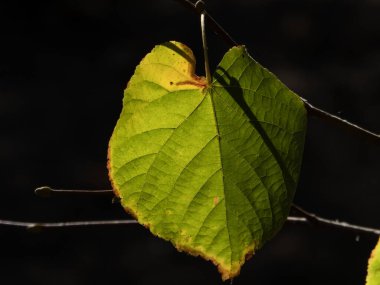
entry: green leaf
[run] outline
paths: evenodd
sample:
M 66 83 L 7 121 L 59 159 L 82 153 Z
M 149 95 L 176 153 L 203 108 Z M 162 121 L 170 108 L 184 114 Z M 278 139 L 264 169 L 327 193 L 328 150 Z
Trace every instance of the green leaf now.
M 121 199 L 123 207 L 134 216 L 154 234 L 172 242 L 176 248 L 212 261 L 218 268 L 224 280 L 238 275 L 242 264 L 267 240 L 277 233 L 286 219 L 295 191 L 301 164 L 306 125 L 306 112 L 302 100 L 278 80 L 275 76 L 252 59 L 243 46 L 235 47 L 228 51 L 217 68 L 211 85 L 207 86 L 206 79 L 194 75 L 195 59 L 190 49 L 179 42 L 169 42 L 155 47 L 138 66 L 125 91 L 122 112 L 110 141 L 109 150 L 109 175 L 115 192 Z
M 368 272 L 366 280 L 366 285 L 380 285 L 380 238 L 378 242 L 378 243 L 372 252 L 368 262 Z

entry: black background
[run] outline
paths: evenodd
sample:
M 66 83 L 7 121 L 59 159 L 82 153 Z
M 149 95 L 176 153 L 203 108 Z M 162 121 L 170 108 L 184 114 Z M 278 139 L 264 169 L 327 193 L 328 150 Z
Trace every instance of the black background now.
M 33 189 L 38 186 L 49 185 L 61 188 L 110 189 L 106 167 L 107 144 L 121 109 L 123 90 L 135 67 L 146 53 L 156 44 L 170 40 L 180 41 L 190 46 L 199 60 L 198 74 L 203 74 L 199 18 L 171 0 L 112 0 L 8 1 L 0 0 L 0 218 L 44 222 L 128 218 L 120 206 L 105 198 L 58 198 L 44 199 L 34 196 Z M 302 1 L 278 0 L 236 1 L 208 0 L 206 4 L 210 12 L 239 43 L 245 44 L 256 59 L 271 70 L 292 89 L 315 105 L 374 131 L 380 132 L 380 2 L 375 0 L 326 0 Z M 176 251 L 170 243 L 157 239 L 140 225 L 45 230 L 36 233 L 4 226 L 0 228 L 0 284 L 109 284 L 118 282 L 128 284 L 221 284 L 220 275 L 211 263 Z M 305 208 L 322 216 L 341 219 L 368 226 L 380 227 L 380 147 L 311 117 L 309 121 L 301 178 L 295 202 Z M 376 241 L 375 237 L 300 225 L 286 225 L 279 234 L 243 266 L 240 277 L 233 284 L 364 284 L 368 256 Z M 228 47 L 209 31 L 209 45 L 212 68 L 216 65 Z

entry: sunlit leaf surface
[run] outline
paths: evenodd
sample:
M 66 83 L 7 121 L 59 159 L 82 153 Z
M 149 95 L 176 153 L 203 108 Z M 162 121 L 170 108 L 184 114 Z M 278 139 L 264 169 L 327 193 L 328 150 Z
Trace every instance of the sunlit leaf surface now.
M 369 260 L 368 267 L 368 274 L 366 280 L 366 285 L 380 285 L 380 239 L 377 245 L 372 252 Z
M 217 265 L 223 279 L 228 279 L 238 275 L 242 264 L 249 257 L 279 230 L 286 219 L 295 191 L 300 171 L 306 126 L 306 112 L 302 101 L 270 72 L 254 61 L 243 46 L 231 48 L 217 67 L 211 84 L 207 86 L 206 79 L 194 75 L 195 59 L 190 49 L 179 42 L 169 42 L 155 47 L 138 66 L 125 91 L 122 111 L 109 144 L 109 173 L 115 193 L 121 198 L 122 205 L 155 235 L 170 241 L 180 250 L 203 257 Z

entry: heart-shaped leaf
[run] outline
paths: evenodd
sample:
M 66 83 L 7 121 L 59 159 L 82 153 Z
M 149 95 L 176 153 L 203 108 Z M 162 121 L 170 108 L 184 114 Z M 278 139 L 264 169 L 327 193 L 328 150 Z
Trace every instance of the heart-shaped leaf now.
M 306 112 L 303 102 L 271 73 L 251 58 L 244 46 L 234 47 L 228 51 L 217 68 L 211 84 L 194 74 L 195 60 L 190 49 L 179 42 L 169 42 L 155 47 L 138 66 L 125 91 L 122 112 L 110 141 L 109 150 L 109 174 L 115 193 L 120 197 L 123 207 L 156 235 L 170 241 L 179 249 L 194 255 L 199 255 L 216 264 L 224 280 L 238 275 L 242 264 L 267 240 L 277 233 L 286 219 L 295 191 L 301 164 L 306 125 Z

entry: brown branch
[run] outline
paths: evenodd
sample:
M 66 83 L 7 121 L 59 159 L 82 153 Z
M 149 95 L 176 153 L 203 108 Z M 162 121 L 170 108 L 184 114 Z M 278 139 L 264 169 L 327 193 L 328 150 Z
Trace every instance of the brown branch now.
M 375 143 L 380 144 L 380 135 L 372 132 L 329 113 L 325 111 L 315 107 L 306 101 L 305 99 L 301 98 L 304 102 L 305 107 L 309 116 L 313 116 L 323 120 L 336 126 L 349 130 L 355 134 L 368 139 Z M 188 0 L 174 0 L 199 15 L 203 14 L 204 12 L 208 22 L 209 27 L 228 45 L 232 47 L 238 45 L 238 43 L 232 39 L 232 38 L 207 12 L 204 3 L 200 5 L 195 4 Z

